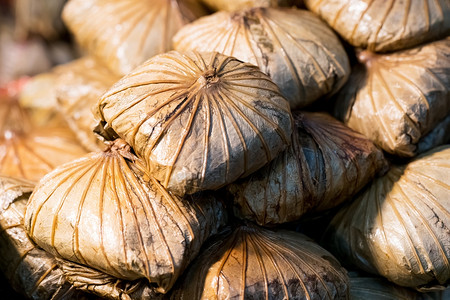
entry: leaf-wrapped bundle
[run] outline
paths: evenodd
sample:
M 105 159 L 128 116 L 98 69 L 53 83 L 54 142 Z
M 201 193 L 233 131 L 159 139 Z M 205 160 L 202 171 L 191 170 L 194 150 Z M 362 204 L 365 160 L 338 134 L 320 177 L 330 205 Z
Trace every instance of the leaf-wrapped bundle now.
M 335 114 L 351 128 L 365 135 L 389 153 L 402 156 L 412 156 L 417 154 L 417 145 L 423 137 L 450 113 L 450 38 L 442 40 L 415 48 L 390 54 L 380 55 L 364 51 L 358 54 L 361 64 L 356 66 L 348 82 L 338 94 Z
M 354 46 L 368 49 L 372 51 L 381 52 L 391 51 L 404 49 L 444 37 L 450 33 L 450 2 L 446 0 L 415 0 L 411 1 L 381 0 L 351 0 L 347 1 L 325 0 L 305 0 L 306 7 L 319 15 L 345 39 Z
M 86 153 L 85 149 L 81 147 L 70 129 L 64 126 L 36 126 L 31 120 L 28 113 L 21 107 L 16 99 L 0 95 L 0 174 L 3 175 L 28 179 L 33 181 L 37 181 L 47 173 L 59 165 L 79 157 Z
M 95 119 L 92 110 L 103 93 L 117 81 L 119 77 L 113 74 L 95 59 L 91 57 L 85 57 L 59 67 L 54 71 L 57 73 L 54 87 L 59 109 L 70 127 L 75 133 L 84 146 L 90 150 L 95 151 L 104 147 L 103 143 L 97 138 L 93 132 L 94 127 L 99 123 Z
M 217 189 L 255 171 L 274 158 L 289 145 L 292 121 L 289 106 L 274 83 L 255 66 L 248 64 L 218 53 L 178 52 L 174 51 L 154 57 L 117 82 L 98 102 L 98 116 L 105 124 L 105 128 L 111 128 L 133 148 L 139 156 L 145 160 L 151 174 L 169 190 L 179 195 L 191 194 L 201 190 Z
M 393 166 L 385 176 L 375 180 L 350 206 L 339 212 L 331 222 L 324 240 L 329 245 L 329 249 L 344 261 L 368 272 L 380 274 L 398 285 L 417 288 L 447 285 L 450 281 L 450 199 L 449 195 L 450 185 L 449 177 L 450 171 L 450 146 L 446 145 L 435 149 L 402 166 Z
M 220 12 L 202 18 L 182 28 L 174 37 L 174 49 L 181 51 L 189 50 L 206 51 L 216 51 L 259 66 L 262 71 L 270 76 L 288 100 L 292 109 L 297 109 L 308 105 L 320 97 L 336 92 L 346 81 L 350 73 L 350 68 L 347 55 L 339 40 L 332 30 L 316 16 L 309 11 L 296 9 L 255 8 L 234 12 Z
M 58 259 L 58 264 L 62 270 L 67 281 L 71 283 L 75 289 L 99 296 L 101 299 L 120 300 L 140 300 L 144 299 L 159 300 L 164 299 L 162 294 L 156 293 L 154 287 L 150 285 L 146 279 L 142 279 L 131 282 L 119 279 L 91 268 L 65 260 Z
M 381 151 L 369 140 L 360 134 L 352 130 L 329 115 L 322 113 L 309 113 L 293 112 L 295 127 L 292 139 L 292 145 L 265 167 L 249 176 L 228 186 L 228 190 L 234 195 L 235 207 L 235 212 L 238 216 L 256 221 L 259 225 L 270 225 L 297 220 L 306 212 L 326 210 L 336 206 L 352 196 L 368 183 L 375 175 L 387 167 L 387 163 Z
M 350 299 L 355 300 L 368 300 L 372 299 L 383 300 L 431 300 L 434 298 L 424 293 L 420 293 L 411 289 L 399 286 L 391 283 L 383 278 L 366 275 L 362 275 L 355 272 L 349 272 L 350 286 Z
M 0 268 L 8 281 L 15 290 L 30 299 L 64 299 L 68 299 L 74 295 L 71 286 L 65 279 L 63 273 L 56 263 L 56 259 L 50 254 L 36 247 L 33 242 L 29 239 L 23 227 L 23 220 L 28 199 L 34 187 L 33 183 L 28 181 L 0 175 Z
M 102 94 L 116 82 L 120 77 L 115 75 L 93 57 L 87 56 L 54 68 L 50 72 L 40 74 L 34 77 L 27 82 L 20 94 L 19 100 L 21 105 L 32 108 L 34 110 L 47 110 L 49 115 L 57 108 L 58 113 L 66 122 L 86 149 L 93 151 L 103 149 L 104 145 L 92 131 L 98 123 L 94 118 L 92 111 L 93 108 Z
M 89 54 L 94 55 L 113 71 L 123 76 L 154 55 L 165 52 L 171 49 L 171 40 L 174 34 L 184 25 L 204 14 L 204 10 L 196 0 L 154 0 L 150 1 L 134 0 L 70 0 L 65 7 L 63 13 L 63 18 L 69 29 L 73 32 L 78 43 L 87 50 Z
M 207 4 L 207 6 L 214 10 L 218 11 L 219 10 L 232 11 L 255 7 L 274 7 L 291 6 L 295 4 L 298 4 L 302 1 L 296 0 L 232 0 L 234 1 L 226 0 L 203 0 L 203 2 Z
M 82 158 L 61 166 L 45 176 L 39 183 L 29 201 L 25 218 L 25 228 L 32 239 L 45 250 L 59 257 L 95 268 L 120 279 L 133 280 L 144 278 L 156 285 L 159 292 L 164 293 L 168 291 L 181 273 L 198 252 L 203 242 L 224 223 L 225 216 L 223 206 L 213 195 L 198 195 L 182 198 L 171 195 L 153 178 L 147 178 L 138 164 L 127 160 L 122 155 L 130 156 L 128 146 L 118 139 L 106 151 L 90 153 Z
M 239 227 L 232 231 L 226 231 L 214 239 L 193 263 L 171 295 L 171 299 L 296 299 L 348 299 L 348 280 L 346 272 L 332 255 L 305 236 L 295 232 L 285 231 L 275 232 L 249 225 Z
M 450 143 L 450 113 L 448 116 L 440 122 L 434 127 L 432 131 L 431 131 L 423 137 L 422 137 L 417 146 L 416 153 L 422 153 L 430 150 L 438 146 Z

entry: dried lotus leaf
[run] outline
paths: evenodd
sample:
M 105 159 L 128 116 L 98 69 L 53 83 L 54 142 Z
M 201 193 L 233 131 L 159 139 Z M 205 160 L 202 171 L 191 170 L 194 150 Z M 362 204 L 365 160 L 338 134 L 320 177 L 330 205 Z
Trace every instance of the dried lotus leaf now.
M 28 179 L 33 181 L 37 181 L 47 173 L 59 165 L 79 157 L 86 153 L 85 149 L 81 147 L 70 129 L 66 127 L 41 126 L 36 126 L 31 121 L 28 113 L 20 107 L 16 99 L 8 98 L 4 98 L 0 96 L 0 174 L 2 175 Z
M 234 230 L 223 233 L 212 241 L 193 263 L 180 282 L 174 289 L 170 299 L 320 299 L 348 299 L 348 280 L 346 272 L 332 255 L 305 236 L 295 232 L 283 231 L 275 232 L 249 225 L 241 226 Z
M 11 177 L 0 175 L 0 215 L 9 208 L 10 204 L 18 199 L 23 196 L 27 198 L 32 192 L 34 188 L 35 184 L 32 182 L 25 179 Z
M 111 128 L 133 148 L 139 156 L 145 160 L 151 174 L 169 190 L 179 195 L 192 194 L 201 190 L 217 189 L 241 177 L 250 174 L 271 160 L 290 143 L 291 127 L 291 116 L 288 103 L 282 96 L 277 86 L 255 66 L 241 62 L 234 58 L 215 53 L 200 53 L 194 52 L 180 53 L 174 51 L 154 57 L 124 77 L 109 90 L 98 102 L 98 113 L 105 126 Z
M 171 38 L 183 26 L 205 13 L 197 1 L 189 0 L 155 0 L 151 1 L 133 0 L 70 0 L 65 7 L 63 13 L 63 18 L 69 29 L 73 32 L 78 43 L 90 54 L 95 56 L 117 74 L 125 75 L 154 55 L 165 52 L 171 49 Z
M 347 55 L 339 40 L 332 30 L 314 14 L 305 10 L 291 9 L 255 8 L 234 12 L 220 12 L 202 18 L 184 27 L 174 36 L 174 49 L 181 51 L 189 50 L 206 51 L 216 51 L 256 65 L 274 81 L 288 100 L 292 109 L 296 109 L 307 106 L 322 96 L 335 93 L 346 81 L 350 73 L 350 68 Z
M 361 64 L 356 66 L 347 84 L 337 95 L 335 114 L 351 128 L 363 134 L 372 140 L 387 152 L 401 156 L 414 156 L 417 152 L 417 145 L 423 137 L 450 113 L 450 50 L 450 38 L 442 40 L 412 49 L 391 54 L 379 55 L 365 51 L 359 54 Z
M 448 116 L 436 125 L 430 132 L 420 139 L 419 144 L 418 142 L 416 153 L 423 153 L 441 145 L 450 143 L 450 113 Z
M 91 109 L 96 103 L 102 94 L 120 78 L 112 73 L 94 58 L 88 56 L 76 60 L 66 64 L 55 67 L 50 72 L 37 75 L 29 80 L 20 93 L 20 104 L 35 111 L 40 110 L 49 111 L 49 115 L 56 106 L 60 115 L 65 121 L 86 149 L 93 151 L 104 149 L 104 145 L 92 131 L 97 124 Z
M 372 299 L 383 300 L 431 300 L 434 298 L 428 295 L 410 289 L 393 284 L 381 277 L 373 277 L 365 275 L 360 275 L 353 272 L 349 272 L 350 286 L 350 299 L 355 300 L 368 300 Z
M 292 0 L 232 0 L 234 1 L 226 0 L 202 0 L 206 5 L 212 9 L 217 11 L 219 10 L 232 11 L 255 7 L 274 7 L 291 6 L 295 4 L 299 4 L 300 1 Z
M 306 6 L 322 18 L 347 41 L 354 46 L 368 49 L 372 51 L 381 52 L 391 51 L 404 49 L 447 36 L 450 32 L 450 2 L 446 0 L 416 0 L 412 1 L 358 0 L 343 1 L 329 0 L 304 0 Z
M 58 264 L 61 268 L 67 280 L 78 290 L 84 291 L 98 296 L 102 299 L 119 300 L 134 300 L 149 299 L 156 300 L 163 299 L 163 295 L 155 292 L 153 287 L 149 285 L 147 280 L 143 279 L 131 282 L 122 280 L 93 269 L 61 259 L 58 259 Z
M 37 181 L 41 179 L 44 175 L 54 169 L 59 165 L 80 157 L 86 153 L 85 149 L 81 146 L 71 131 L 67 128 L 47 128 L 33 131 L 25 135 L 7 135 L 0 138 L 0 174 L 7 176 L 17 177 Z
M 450 146 L 446 145 L 435 149 L 402 166 L 394 166 L 384 177 L 377 179 L 348 207 L 339 212 L 331 222 L 324 240 L 332 251 L 346 263 L 355 265 L 368 272 L 380 274 L 398 285 L 423 289 L 435 286 L 444 286 L 450 283 L 450 231 L 450 201 L 449 194 L 450 184 L 448 174 L 450 174 Z
M 3 138 L 8 132 L 13 133 L 23 133 L 29 131 L 33 126 L 28 112 L 24 109 L 20 105 L 15 96 L 17 89 L 17 84 L 21 84 L 18 82 L 13 82 L 13 86 L 8 86 L 5 88 L 0 88 L 0 138 Z
M 4 276 L 15 290 L 30 299 L 62 299 L 61 297 L 68 299 L 75 294 L 70 285 L 65 279 L 61 270 L 56 264 L 55 257 L 36 247 L 28 237 L 23 227 L 23 219 L 25 212 L 27 201 L 35 185 L 27 180 L 13 178 L 0 175 L 0 206 L 2 209 L 0 216 L 0 268 Z
M 154 178 L 145 183 L 134 170 L 137 166 L 121 156 L 120 152 L 123 147 L 116 142 L 113 146 L 104 152 L 91 153 L 77 160 L 59 167 L 42 179 L 36 188 L 28 204 L 25 220 L 25 228 L 32 239 L 45 250 L 59 257 L 95 268 L 120 279 L 133 280 L 144 278 L 157 286 L 157 291 L 163 293 L 167 292 L 181 273 L 198 252 L 203 242 L 223 224 L 225 216 L 223 206 L 211 195 L 198 195 L 182 198 L 170 195 Z
M 115 83 L 119 78 L 98 62 L 93 57 L 85 57 L 59 67 L 57 71 L 59 75 L 56 80 L 54 87 L 59 109 L 65 117 L 70 127 L 76 134 L 78 138 L 87 149 L 94 151 L 104 148 L 104 144 L 99 140 L 93 132 L 94 127 L 99 123 L 95 119 L 92 110 L 103 93 Z
M 298 220 L 303 214 L 313 211 L 321 211 L 335 207 L 355 194 L 363 187 L 377 174 L 387 168 L 387 163 L 381 151 L 369 140 L 325 113 L 309 113 L 293 112 L 296 128 L 292 140 L 292 145 L 266 166 L 246 178 L 231 184 L 227 188 L 234 196 L 235 212 L 238 216 L 255 221 L 260 225 L 271 225 Z

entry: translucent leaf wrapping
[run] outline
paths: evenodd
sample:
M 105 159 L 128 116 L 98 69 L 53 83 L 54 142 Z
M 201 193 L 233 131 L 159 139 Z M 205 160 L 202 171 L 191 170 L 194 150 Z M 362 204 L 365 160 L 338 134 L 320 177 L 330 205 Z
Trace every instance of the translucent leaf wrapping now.
M 243 176 L 250 174 L 271 160 L 290 143 L 291 127 L 291 116 L 289 106 L 274 83 L 255 66 L 243 63 L 234 58 L 215 53 L 180 52 L 170 52 L 152 58 L 116 83 L 98 102 L 98 114 L 108 127 L 113 128 L 147 163 L 150 173 L 169 190 L 179 195 L 189 194 L 208 189 L 217 189 Z
M 72 132 L 67 127 L 39 126 L 35 126 L 31 121 L 29 116 L 25 110 L 21 108 L 15 99 L 0 97 L 0 174 L 2 175 L 22 178 L 37 181 L 47 173 L 59 165 L 79 157 L 86 153 L 84 149 L 79 144 Z
M 154 55 L 165 52 L 171 49 L 171 38 L 183 25 L 204 14 L 202 7 L 195 0 L 154 0 L 150 1 L 134 0 L 70 0 L 65 7 L 63 13 L 63 18 L 69 29 L 73 32 L 78 43 L 87 50 L 89 54 L 94 55 L 112 70 L 118 74 L 127 74 L 137 66 Z
M 241 226 L 234 230 L 223 233 L 212 241 L 193 263 L 171 295 L 171 299 L 190 299 L 194 300 L 203 299 L 348 299 L 348 280 L 346 272 L 332 255 L 305 236 L 294 232 L 284 231 L 273 232 L 250 225 Z
M 449 178 L 450 170 L 450 146 L 446 145 L 433 150 L 404 166 L 394 166 L 384 177 L 377 179 L 347 208 L 338 213 L 332 221 L 323 240 L 329 245 L 329 249 L 344 261 L 353 264 L 366 271 L 380 274 L 398 285 L 419 288 L 444 285 L 450 283 L 450 230 L 450 200 L 449 196 L 450 184 Z
M 338 38 L 328 26 L 313 14 L 305 10 L 291 9 L 256 8 L 235 12 L 220 12 L 202 18 L 182 28 L 174 38 L 174 49 L 179 50 L 216 51 L 259 66 L 262 71 L 270 76 L 288 100 L 292 109 L 300 108 L 308 105 L 321 96 L 334 93 L 346 82 L 350 73 L 350 68 L 347 55 Z
M 150 178 L 147 184 L 131 169 L 137 166 L 127 161 L 113 147 L 105 152 L 91 153 L 80 159 L 59 167 L 42 179 L 30 199 L 25 219 L 25 226 L 31 238 L 46 251 L 71 261 L 89 266 L 121 279 L 131 280 L 146 278 L 157 286 L 159 292 L 166 293 L 181 273 L 198 252 L 203 242 L 223 224 L 225 216 L 222 205 L 211 195 L 192 196 L 182 199 L 171 195 L 155 180 Z
M 446 0 L 408 0 L 404 1 L 388 0 L 353 0 L 347 1 L 325 0 L 305 0 L 306 7 L 319 15 L 345 39 L 354 46 L 366 48 L 372 51 L 379 51 L 384 52 L 404 49 L 444 37 L 450 33 L 450 2 Z
M 253 220 L 262 225 L 270 225 L 298 220 L 305 212 L 326 210 L 336 206 L 348 199 L 363 187 L 378 173 L 387 168 L 387 163 L 381 151 L 369 140 L 360 134 L 355 132 L 327 114 L 319 113 L 307 113 L 293 112 L 296 128 L 292 140 L 292 145 L 265 167 L 248 177 L 229 185 L 228 190 L 234 195 L 235 213 L 241 217 Z
M 443 119 L 450 114 L 450 38 L 442 40 L 412 49 L 386 55 L 378 55 L 366 51 L 359 54 L 361 64 L 356 66 L 347 84 L 338 94 L 335 109 L 335 114 L 353 129 L 363 134 L 372 140 L 387 152 L 402 156 L 412 156 L 417 154 L 417 145 L 423 136 L 429 132 Z
M 60 268 L 57 266 L 55 258 L 51 255 L 36 247 L 28 237 L 23 227 L 23 219 L 25 212 L 27 200 L 34 187 L 33 183 L 25 180 L 17 179 L 0 175 L 0 206 L 2 209 L 0 216 L 0 268 L 6 278 L 14 289 L 28 298 L 33 299 L 61 299 L 65 297 L 69 298 L 74 295 L 70 284 L 66 281 Z
M 221 10 L 230 11 L 238 10 L 255 7 L 273 7 L 290 6 L 301 3 L 301 1 L 293 0 L 232 0 L 234 1 L 226 0 L 203 0 L 203 2 L 207 4 L 210 8 L 217 11 Z

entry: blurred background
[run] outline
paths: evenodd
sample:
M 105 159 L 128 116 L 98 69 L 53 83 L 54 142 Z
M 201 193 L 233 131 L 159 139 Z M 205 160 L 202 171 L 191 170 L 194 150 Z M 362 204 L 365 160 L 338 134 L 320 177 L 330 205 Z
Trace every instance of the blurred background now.
M 52 66 L 70 61 L 77 56 L 77 50 L 73 49 L 73 44 L 69 35 L 61 19 L 61 12 L 66 0 L 47 0 L 43 1 L 27 0 L 0 0 L 0 87 L 4 86 L 11 81 L 26 76 L 31 76 L 49 70 Z

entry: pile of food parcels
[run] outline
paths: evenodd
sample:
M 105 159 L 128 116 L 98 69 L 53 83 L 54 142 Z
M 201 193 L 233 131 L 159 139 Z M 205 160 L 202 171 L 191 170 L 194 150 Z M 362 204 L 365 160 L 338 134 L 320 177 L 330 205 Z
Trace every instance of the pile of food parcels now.
M 450 297 L 450 194 L 450 3 L 446 0 L 391 1 L 375 0 L 101 0 L 37 1 L 1 1 L 0 54 L 0 269 L 9 287 L 27 299 L 445 299 Z

